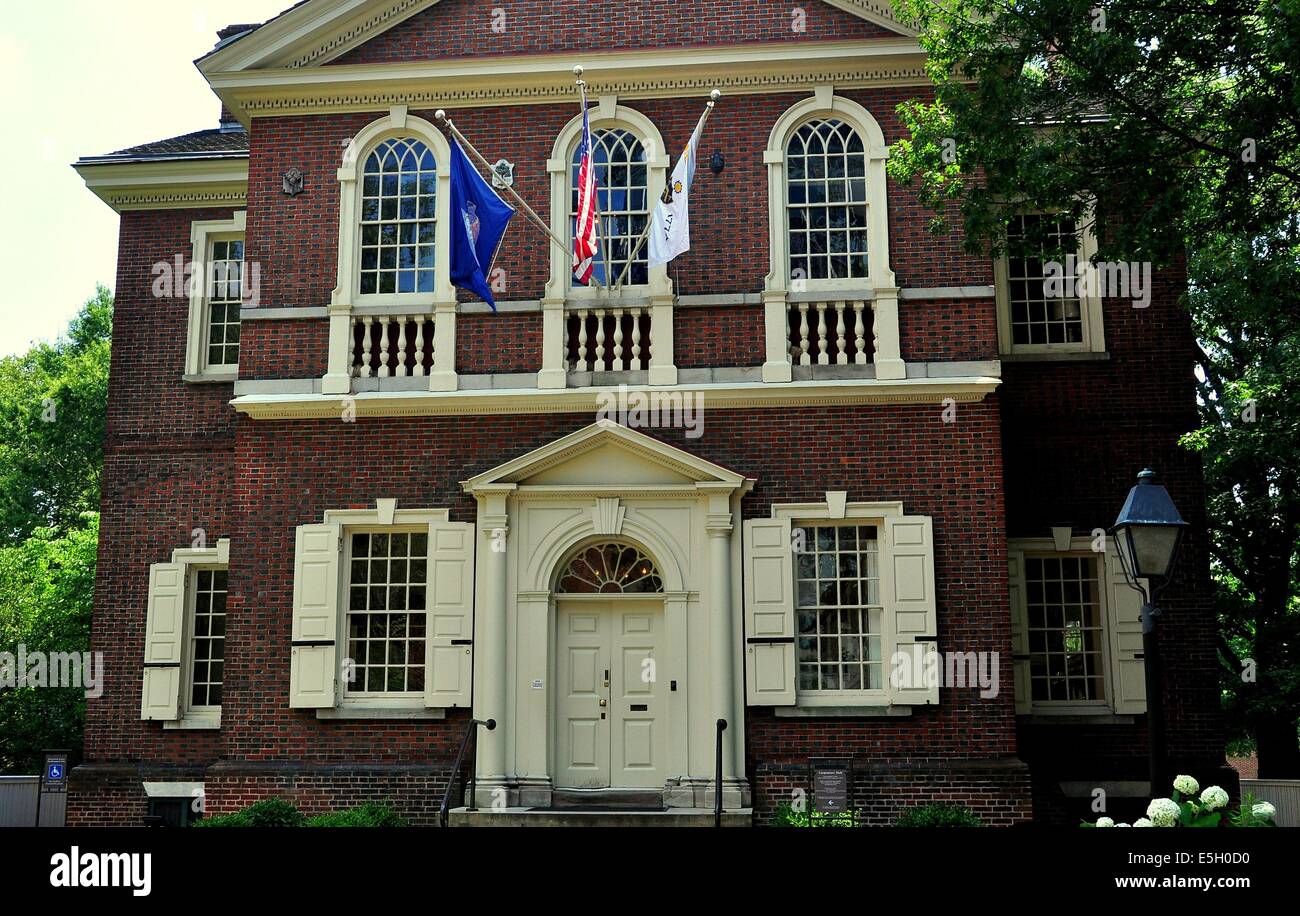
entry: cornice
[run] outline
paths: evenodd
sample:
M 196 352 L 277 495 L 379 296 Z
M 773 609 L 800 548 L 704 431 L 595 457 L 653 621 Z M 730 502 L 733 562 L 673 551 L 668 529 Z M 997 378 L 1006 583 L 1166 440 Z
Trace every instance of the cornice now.
M 800 42 L 715 48 L 576 55 L 569 54 L 391 64 L 276 69 L 210 74 L 210 84 L 228 108 L 247 124 L 251 118 L 386 109 L 397 104 L 418 108 L 567 103 L 574 99 L 572 66 L 581 59 L 590 93 L 629 99 L 702 95 L 716 87 L 728 94 L 810 91 L 820 84 L 852 89 L 876 85 L 928 85 L 923 52 L 913 38 L 847 42 Z
M 244 395 L 230 401 L 235 410 L 257 420 L 338 419 L 345 410 L 358 417 L 477 416 L 556 413 L 596 413 L 608 397 L 608 389 L 595 388 L 531 389 L 442 392 L 374 392 L 351 395 L 284 394 Z M 903 380 L 841 380 L 771 384 L 752 382 L 661 388 L 632 386 L 628 393 L 700 394 L 705 409 L 762 409 L 800 407 L 872 405 L 940 405 L 949 400 L 960 403 L 981 401 L 1001 384 L 1000 378 L 976 376 L 949 378 L 918 378 Z
M 89 189 L 118 213 L 136 210 L 183 209 L 206 207 L 246 206 L 248 166 L 247 159 L 224 158 L 215 160 L 195 160 L 125 163 L 78 163 L 74 167 Z

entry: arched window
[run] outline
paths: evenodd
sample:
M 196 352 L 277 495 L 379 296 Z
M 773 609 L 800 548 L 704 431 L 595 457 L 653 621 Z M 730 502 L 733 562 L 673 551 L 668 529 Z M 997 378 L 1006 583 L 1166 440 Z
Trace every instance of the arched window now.
M 649 215 L 649 179 L 646 150 L 641 139 L 629 129 L 618 127 L 592 131 L 593 159 L 596 174 L 598 206 L 602 218 L 600 228 L 601 257 L 595 261 L 593 273 L 597 281 L 608 286 L 616 282 L 627 268 L 624 285 L 645 285 L 648 281 L 648 248 L 644 243 L 633 258 L 633 250 L 646 226 Z M 570 172 L 569 237 L 570 245 L 576 231 L 579 178 L 582 148 L 580 142 L 573 152 Z
M 811 353 L 818 352 L 818 362 L 865 363 L 867 341 L 873 341 L 870 354 L 877 380 L 907 378 L 898 333 L 898 287 L 891 265 L 885 166 L 888 154 L 882 129 L 870 112 L 853 100 L 836 94 L 831 86 L 817 86 L 812 96 L 795 103 L 774 123 L 764 154 L 769 184 L 770 269 L 764 287 L 766 352 L 762 378 L 768 382 L 791 382 L 795 361 L 807 366 Z
M 559 578 L 557 592 L 564 594 L 638 594 L 659 593 L 663 591 L 662 580 L 653 561 L 638 549 L 626 544 L 608 542 L 590 546 L 582 550 L 569 561 Z
M 414 137 L 383 139 L 366 157 L 362 184 L 359 294 L 434 293 L 437 205 L 437 162 L 429 147 Z
M 866 168 L 867 158 L 862 136 L 847 122 L 837 118 L 816 117 L 800 125 L 792 134 L 786 147 L 786 205 L 790 277 L 815 280 L 838 279 L 865 279 L 869 276 L 868 253 L 868 213 Z

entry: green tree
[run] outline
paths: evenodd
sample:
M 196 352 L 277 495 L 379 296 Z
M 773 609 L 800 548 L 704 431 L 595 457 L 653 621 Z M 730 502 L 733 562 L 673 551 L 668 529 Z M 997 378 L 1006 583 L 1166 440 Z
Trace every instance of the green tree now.
M 23 673 L 16 664 L 20 646 L 24 653 L 82 653 L 88 650 L 99 525 L 98 520 L 113 301 L 110 291 L 101 286 L 70 324 L 67 335 L 52 344 L 39 343 L 24 354 L 0 359 L 0 654 L 1 682 L 0 691 L 0 773 L 31 773 L 38 768 L 43 747 L 81 748 L 85 709 L 84 687 L 17 686 Z
M 25 354 L 0 358 L 0 546 L 19 543 L 43 527 L 63 533 L 76 527 L 83 512 L 98 510 L 103 455 L 113 295 L 102 285 L 72 321 L 67 335 L 54 343 L 38 343 Z
M 1211 549 L 1223 628 L 1221 651 L 1229 713 L 1257 738 L 1261 776 L 1300 776 L 1300 606 L 1300 388 L 1300 247 L 1296 222 L 1300 195 L 1300 0 L 943 0 L 894 0 L 919 26 L 935 94 L 899 107 L 910 135 L 893 148 L 889 170 L 934 209 L 936 232 L 960 218 L 969 250 L 996 254 L 1005 249 L 1007 217 L 1022 206 L 1061 210 L 1084 222 L 1091 202 L 1100 226 L 1098 260 L 1167 263 L 1186 256 L 1190 288 L 1185 300 L 1198 338 L 1201 427 L 1185 440 L 1203 456 L 1209 495 Z
M 19 545 L 0 548 L 0 651 L 17 654 L 18 646 L 25 646 L 25 653 L 88 652 L 98 533 L 98 515 L 86 512 L 79 527 L 60 537 L 51 529 L 41 529 Z M 54 747 L 80 749 L 85 712 L 85 690 L 79 687 L 27 686 L 0 688 L 0 773 L 33 773 L 39 770 L 42 749 Z M 15 681 L 22 672 L 15 671 L 12 676 Z

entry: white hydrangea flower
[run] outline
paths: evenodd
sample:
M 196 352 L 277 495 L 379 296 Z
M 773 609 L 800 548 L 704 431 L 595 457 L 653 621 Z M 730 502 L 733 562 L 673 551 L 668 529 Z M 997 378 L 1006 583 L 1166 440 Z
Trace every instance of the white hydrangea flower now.
M 1227 805 L 1229 800 L 1228 794 L 1225 790 L 1218 786 L 1212 786 L 1207 788 L 1201 793 L 1200 800 L 1204 804 L 1207 811 L 1214 811 Z
M 1257 817 L 1273 819 L 1276 815 L 1276 810 L 1273 804 L 1265 801 L 1254 804 L 1253 809 L 1253 814 Z
M 1138 828 L 1148 828 L 1154 826 L 1151 820 L 1144 817 L 1138 819 L 1134 822 L 1133 827 Z
M 1155 827 L 1172 827 L 1178 823 L 1180 815 L 1180 806 L 1169 798 L 1157 798 L 1150 803 L 1146 813 Z
M 1114 825 L 1118 828 L 1123 828 L 1130 827 L 1131 825 L 1121 822 Z
M 1196 779 L 1188 775 L 1180 775 L 1175 778 L 1173 785 L 1175 789 L 1182 794 L 1186 796 L 1194 796 L 1199 790 L 1199 785 Z
M 1103 816 L 1098 819 L 1095 826 L 1098 827 L 1111 827 L 1115 826 L 1115 822 L 1111 818 Z

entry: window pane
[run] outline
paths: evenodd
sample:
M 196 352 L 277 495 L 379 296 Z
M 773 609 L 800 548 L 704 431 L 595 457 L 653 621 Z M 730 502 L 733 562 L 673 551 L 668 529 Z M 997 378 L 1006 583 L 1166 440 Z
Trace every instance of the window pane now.
M 882 689 L 884 675 L 880 649 L 882 608 L 872 603 L 878 594 L 878 534 L 875 526 L 823 525 L 798 527 L 804 549 L 796 558 L 796 586 L 800 609 L 797 613 L 798 636 L 799 688 L 802 692 Z
M 349 648 L 357 676 L 349 686 L 349 692 L 382 694 L 422 692 L 425 628 L 425 577 L 427 561 L 427 532 L 398 532 L 389 533 L 354 534 L 351 543 L 348 620 Z
M 1025 561 L 1026 594 L 1031 672 L 1031 695 L 1035 702 L 1093 702 L 1105 699 L 1100 676 L 1103 666 L 1097 559 L 1090 556 L 1042 557 L 1026 556 Z
M 435 237 L 436 207 L 436 163 L 426 145 L 414 138 L 396 138 L 382 141 L 367 159 L 366 173 L 383 173 L 364 180 L 361 213 L 361 294 L 432 291 L 432 277 L 426 282 L 413 271 L 417 255 L 414 248 L 403 248 L 399 260 L 397 244 L 413 245 L 418 241 L 432 242 Z M 406 270 L 399 273 L 399 261 Z

